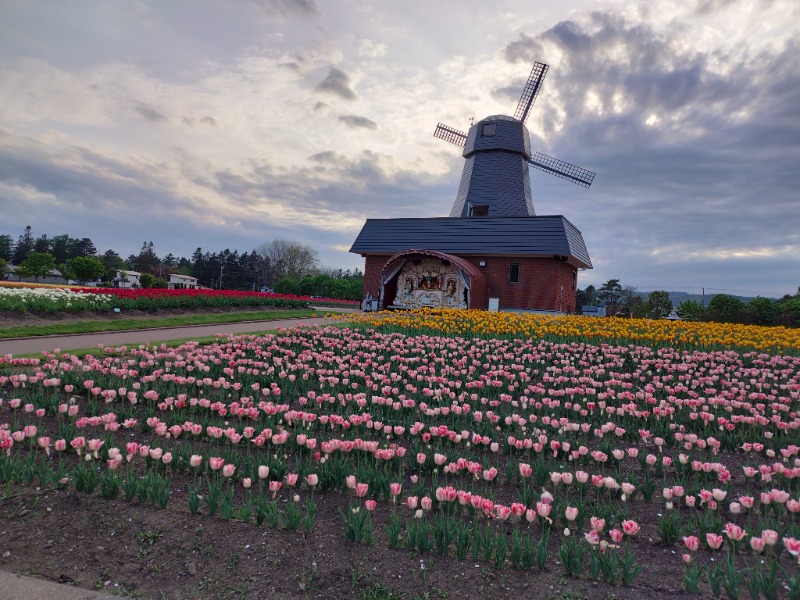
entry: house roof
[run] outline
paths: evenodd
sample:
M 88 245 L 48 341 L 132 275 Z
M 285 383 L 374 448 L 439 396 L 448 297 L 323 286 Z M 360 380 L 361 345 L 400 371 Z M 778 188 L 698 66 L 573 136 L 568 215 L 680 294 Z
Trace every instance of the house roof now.
M 493 255 L 514 256 L 566 256 L 571 264 L 580 268 L 593 268 L 581 233 L 571 222 L 561 215 L 549 216 L 520 217 L 426 218 L 368 219 L 349 251 L 361 255 L 373 254 L 393 254 L 415 248 L 423 248 L 455 255 L 489 256 Z
M 189 280 L 197 280 L 197 278 L 191 276 L 179 274 L 171 274 L 170 277 L 173 278 Z
M 6 271 L 7 273 L 11 274 L 11 273 L 15 274 L 20 265 L 7 264 Z M 50 270 L 49 276 L 56 277 L 64 277 L 60 270 L 55 268 Z

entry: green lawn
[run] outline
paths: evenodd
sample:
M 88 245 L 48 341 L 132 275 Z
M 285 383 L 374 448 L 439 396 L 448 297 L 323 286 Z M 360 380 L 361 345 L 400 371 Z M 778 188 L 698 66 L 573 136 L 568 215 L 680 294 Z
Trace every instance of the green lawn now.
M 101 320 L 64 323 L 56 323 L 49 325 L 31 325 L 0 328 L 0 339 L 54 335 L 61 335 L 153 329 L 160 328 L 256 321 L 267 321 L 308 317 L 316 315 L 322 316 L 320 312 L 308 309 L 296 309 L 294 310 L 274 310 L 259 312 L 245 312 L 210 314 L 200 314 L 164 317 L 156 317 L 140 319 L 125 319 L 110 321 Z

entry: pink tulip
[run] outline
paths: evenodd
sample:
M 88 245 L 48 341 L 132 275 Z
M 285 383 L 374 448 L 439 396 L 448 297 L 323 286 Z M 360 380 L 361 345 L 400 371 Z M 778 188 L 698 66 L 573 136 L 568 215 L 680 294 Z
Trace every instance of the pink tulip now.
M 365 501 L 365 506 L 366 510 L 370 511 L 374 511 L 376 507 L 377 503 L 374 499 L 369 499 Z
M 356 482 L 356 477 L 354 475 L 350 475 L 346 477 L 346 488 L 355 490 L 356 488 L 357 480 Z
M 599 533 L 605 528 L 605 520 L 597 517 L 593 515 L 590 520 L 590 526 L 592 530 Z
M 567 520 L 571 522 L 576 519 L 579 512 L 578 508 L 574 507 L 567 506 L 565 510 L 565 516 Z
M 699 539 L 695 536 L 690 536 L 682 538 L 687 549 L 691 551 L 696 551 L 699 547 Z
M 524 463 L 519 463 L 519 470 L 521 477 L 526 478 L 530 477 L 532 474 L 532 468 L 530 464 Z
M 300 476 L 296 473 L 289 473 L 284 477 L 286 478 L 286 482 L 288 486 L 293 487 L 295 486 L 299 477 Z
M 783 542 L 784 546 L 789 553 L 794 556 L 798 558 L 798 563 L 800 563 L 800 539 L 798 539 L 787 537 L 783 537 Z
M 623 537 L 623 532 L 618 529 L 613 529 L 609 531 L 609 536 L 613 542 L 618 544 L 622 541 Z
M 536 504 L 536 511 L 539 517 L 543 519 L 549 520 L 549 516 L 552 510 L 552 504 L 548 503 L 538 502 Z
M 622 523 L 624 534 L 631 536 L 636 535 L 640 528 L 637 522 L 632 520 L 627 520 Z
M 308 475 L 307 475 L 305 479 L 307 484 L 309 487 L 313 487 L 317 485 L 318 483 L 318 475 L 313 473 Z
M 595 546 L 599 544 L 600 540 L 598 532 L 594 530 L 592 530 L 584 534 L 586 539 L 589 544 Z
M 357 497 L 363 497 L 367 494 L 368 490 L 368 486 L 369 487 L 367 483 L 357 483 L 356 485 L 355 492 Z
M 424 496 L 420 501 L 420 505 L 423 510 L 427 511 L 431 510 L 432 506 L 432 499 L 428 496 Z
M 196 468 L 200 466 L 202 464 L 203 458 L 201 455 L 197 455 L 195 454 L 190 456 L 190 463 L 191 467 Z
M 208 462 L 210 468 L 214 471 L 218 470 L 223 467 L 224 463 L 224 459 L 220 457 L 209 457 Z
M 747 535 L 745 530 L 744 530 L 739 526 L 730 522 L 725 525 L 724 532 L 726 536 L 730 539 L 734 541 L 740 541 Z
M 761 537 L 767 546 L 774 546 L 778 543 L 779 535 L 775 530 L 762 530 Z
M 761 553 L 764 549 L 765 545 L 765 541 L 759 537 L 750 537 L 750 545 L 753 551 L 757 553 Z
M 269 475 L 270 470 L 268 466 L 264 465 L 260 465 L 258 468 L 258 475 L 259 479 L 266 479 Z
M 716 550 L 720 548 L 724 540 L 724 538 L 720 535 L 712 533 L 706 533 L 706 540 L 707 544 L 712 550 Z
M 223 476 L 227 478 L 233 476 L 234 472 L 235 472 L 236 466 L 232 464 L 228 463 L 230 464 L 225 464 L 222 468 L 222 472 Z
M 406 500 L 406 503 L 409 509 L 414 510 L 417 508 L 418 504 L 418 497 L 416 496 L 408 496 Z

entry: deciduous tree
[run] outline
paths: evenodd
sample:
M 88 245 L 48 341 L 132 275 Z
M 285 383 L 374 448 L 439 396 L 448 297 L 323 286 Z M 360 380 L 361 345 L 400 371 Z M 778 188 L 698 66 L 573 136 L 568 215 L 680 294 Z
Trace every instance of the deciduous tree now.
M 676 312 L 681 319 L 689 321 L 699 321 L 702 317 L 705 310 L 703 306 L 699 302 L 692 300 L 685 300 L 678 305 Z
M 70 278 L 82 283 L 97 280 L 105 274 L 106 269 L 102 261 L 94 257 L 75 257 L 67 260 L 66 265 L 67 274 Z
M 48 276 L 55 267 L 55 262 L 54 258 L 51 254 L 32 251 L 28 253 L 27 257 L 17 268 L 16 272 L 20 277 L 27 278 L 34 277 L 38 282 L 39 278 Z
M 651 291 L 647 300 L 644 304 L 644 310 L 647 317 L 653 319 L 660 319 L 666 317 L 673 310 L 673 305 L 668 292 L 663 290 L 659 291 Z
M 318 264 L 318 253 L 310 246 L 284 240 L 276 240 L 263 244 L 256 249 L 257 253 L 269 260 L 271 281 L 274 282 L 282 278 L 287 277 L 297 281 L 308 275 L 314 274 Z

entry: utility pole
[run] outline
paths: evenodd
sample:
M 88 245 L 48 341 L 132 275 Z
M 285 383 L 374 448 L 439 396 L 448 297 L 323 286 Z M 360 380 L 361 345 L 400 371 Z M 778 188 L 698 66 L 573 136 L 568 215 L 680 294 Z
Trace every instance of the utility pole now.
M 701 305 L 704 309 L 705 305 L 705 289 L 703 286 L 702 291 L 702 296 Z
M 224 264 L 223 266 L 221 263 L 220 268 L 219 288 L 220 290 L 222 289 L 223 275 L 223 270 Z

